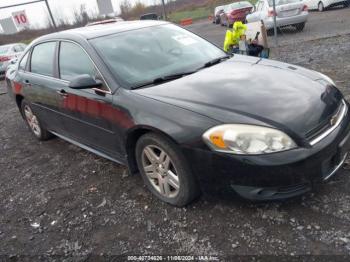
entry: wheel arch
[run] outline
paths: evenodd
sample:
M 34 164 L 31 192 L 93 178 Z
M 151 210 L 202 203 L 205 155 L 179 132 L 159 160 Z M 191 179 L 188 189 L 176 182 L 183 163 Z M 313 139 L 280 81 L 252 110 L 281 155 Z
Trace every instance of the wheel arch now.
M 138 172 L 138 168 L 136 160 L 135 152 L 136 144 L 139 138 L 145 134 L 148 133 L 154 133 L 162 136 L 165 137 L 171 141 L 176 144 L 178 144 L 179 143 L 166 133 L 159 129 L 149 126 L 140 125 L 135 127 L 131 130 L 127 132 L 126 137 L 125 144 L 126 158 L 130 174 L 134 174 Z

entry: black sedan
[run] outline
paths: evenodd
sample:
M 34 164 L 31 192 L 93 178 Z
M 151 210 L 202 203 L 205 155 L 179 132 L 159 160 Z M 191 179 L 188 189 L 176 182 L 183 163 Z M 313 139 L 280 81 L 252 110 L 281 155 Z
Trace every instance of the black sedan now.
M 349 147 L 349 126 L 350 116 L 347 103 L 331 79 L 319 73 L 299 67 L 274 61 L 237 55 L 230 57 L 220 49 L 200 37 L 170 23 L 155 21 L 135 21 L 81 28 L 48 35 L 35 40 L 26 50 L 19 62 L 8 70 L 6 78 L 10 93 L 33 134 L 40 140 L 46 140 L 54 135 L 106 158 L 127 165 L 131 173 L 140 173 L 151 192 L 163 201 L 179 206 L 187 205 L 207 186 L 233 190 L 245 198 L 256 200 L 272 200 L 293 197 L 311 190 L 314 186 L 331 178 L 345 161 Z

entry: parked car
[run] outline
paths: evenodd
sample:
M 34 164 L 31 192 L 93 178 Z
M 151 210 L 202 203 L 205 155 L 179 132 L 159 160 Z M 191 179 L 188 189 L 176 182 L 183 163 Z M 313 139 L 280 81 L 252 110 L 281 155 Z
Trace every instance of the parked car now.
M 304 4 L 304 2 L 300 0 L 276 0 L 276 17 L 277 27 L 294 26 L 298 31 L 302 31 L 304 28 L 308 18 L 308 6 Z M 255 12 L 247 15 L 246 19 L 248 23 L 263 20 L 268 31 L 274 29 L 274 21 L 273 0 L 259 0 L 256 5 Z
M 250 3 L 246 1 L 242 1 L 240 2 L 236 2 L 228 5 L 224 7 L 224 11 L 220 15 L 221 25 L 232 27 L 233 23 L 237 21 L 245 22 L 246 18 L 246 17 L 253 9 L 253 5 Z
M 159 20 L 159 16 L 155 13 L 147 13 L 149 14 L 144 14 L 140 16 L 140 20 Z
M 0 46 L 0 79 L 3 79 L 5 76 L 5 74 L 7 67 L 12 59 L 14 59 L 20 56 L 25 49 L 26 47 L 26 45 L 21 43 L 14 43 L 16 44 L 12 44 Z
M 40 140 L 45 140 L 54 135 L 106 158 L 128 166 L 130 173 L 140 173 L 150 191 L 161 200 L 177 206 L 186 205 L 199 195 L 200 189 L 217 188 L 233 190 L 245 198 L 257 200 L 269 200 L 293 197 L 307 192 L 318 184 L 329 180 L 344 163 L 350 145 L 350 114 L 346 100 L 330 78 L 318 72 L 276 61 L 238 55 L 229 56 L 219 48 L 189 31 L 167 22 L 153 21 L 133 21 L 95 27 L 95 31 L 87 27 L 60 32 L 40 37 L 31 44 L 14 69 L 7 72 L 7 84 L 9 91 L 34 136 Z
M 349 0 L 304 0 L 304 3 L 308 6 L 310 10 L 317 10 L 321 12 L 325 11 L 326 9 L 342 5 L 345 7 L 349 6 Z
M 91 26 L 104 24 L 108 24 L 112 23 L 121 22 L 125 20 L 119 17 L 115 17 L 115 18 L 108 19 L 94 22 L 89 23 L 85 26 Z
M 219 6 L 215 8 L 214 13 L 213 19 L 213 23 L 218 24 L 220 24 L 220 17 L 221 13 L 225 12 L 224 11 L 224 6 Z

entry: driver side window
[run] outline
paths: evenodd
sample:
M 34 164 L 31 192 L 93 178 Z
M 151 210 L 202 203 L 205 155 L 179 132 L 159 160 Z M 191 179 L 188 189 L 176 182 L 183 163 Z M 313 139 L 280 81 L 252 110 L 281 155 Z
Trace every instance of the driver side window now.
M 59 59 L 59 70 L 60 78 L 67 81 L 70 81 L 77 76 L 85 74 L 89 75 L 95 79 L 102 80 L 102 78 L 99 74 L 93 63 L 89 57 L 81 47 L 76 44 L 70 42 L 66 42 L 62 41 L 60 44 Z M 102 89 L 107 89 L 104 84 Z
M 79 75 L 86 74 L 91 75 L 89 76 L 96 77 L 96 72 L 95 68 L 93 64 L 86 53 L 77 45 L 73 43 L 69 42 L 61 42 L 60 46 L 59 61 L 59 66 L 60 78 L 64 80 L 71 81 L 75 77 Z

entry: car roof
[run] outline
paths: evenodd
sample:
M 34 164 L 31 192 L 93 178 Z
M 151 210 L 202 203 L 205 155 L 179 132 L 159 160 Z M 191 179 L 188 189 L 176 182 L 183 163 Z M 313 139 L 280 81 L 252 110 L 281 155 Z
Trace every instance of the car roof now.
M 87 40 L 100 37 L 114 34 L 122 32 L 135 30 L 138 29 L 166 24 L 168 24 L 168 22 L 152 20 L 145 20 L 143 21 L 137 20 L 133 21 L 122 21 L 117 23 L 103 24 L 93 25 L 91 26 L 72 29 L 50 34 L 43 36 L 35 40 L 35 42 L 41 41 L 45 41 L 55 39 L 67 38 L 69 39 L 82 38 Z

